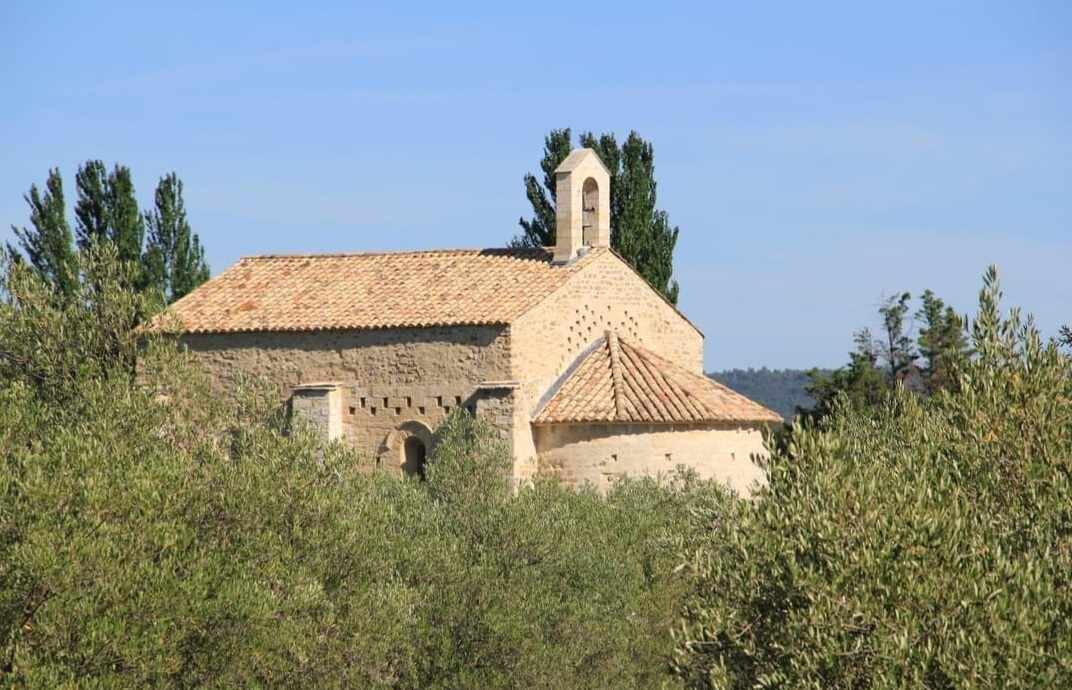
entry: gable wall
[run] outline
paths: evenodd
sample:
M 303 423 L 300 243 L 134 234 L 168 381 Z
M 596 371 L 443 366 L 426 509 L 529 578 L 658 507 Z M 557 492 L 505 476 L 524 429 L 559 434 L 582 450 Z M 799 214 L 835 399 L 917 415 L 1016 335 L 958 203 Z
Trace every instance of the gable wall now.
M 403 437 L 397 430 L 415 423 L 433 432 L 457 405 L 474 406 L 505 431 L 512 422 L 512 396 L 476 391 L 477 384 L 490 380 L 501 381 L 511 378 L 509 333 L 505 327 L 461 327 L 383 329 L 379 330 L 210 334 L 185 334 L 181 340 L 200 359 L 220 386 L 231 386 L 239 373 L 265 379 L 278 388 L 281 400 L 287 400 L 297 385 L 315 382 L 338 382 L 341 393 L 342 437 L 358 448 L 371 464 L 394 470 Z
M 577 358 L 608 329 L 615 330 L 622 336 L 691 371 L 703 373 L 703 336 L 624 262 L 614 254 L 608 252 L 576 274 L 568 283 L 511 324 L 513 377 L 521 384 L 515 409 L 513 445 L 521 479 L 537 473 L 536 452 L 530 421 L 542 397 Z
M 576 275 L 568 283 L 521 317 L 512 325 L 514 377 L 522 383 L 524 400 L 533 405 L 583 352 L 607 330 L 616 330 L 621 337 L 638 344 L 691 371 L 702 373 L 703 359 L 703 336 L 640 277 L 618 257 L 609 252 Z

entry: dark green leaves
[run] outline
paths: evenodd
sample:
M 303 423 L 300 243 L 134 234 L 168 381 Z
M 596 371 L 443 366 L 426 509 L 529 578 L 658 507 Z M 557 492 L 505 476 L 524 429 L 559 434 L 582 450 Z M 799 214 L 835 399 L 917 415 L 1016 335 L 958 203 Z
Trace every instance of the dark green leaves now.
M 653 146 L 633 131 L 620 147 L 613 134 L 605 133 L 597 137 L 590 132 L 580 135 L 580 146 L 594 149 L 610 173 L 611 246 L 656 289 L 672 303 L 677 302 L 678 284 L 672 280 L 674 251 L 679 229 L 670 225 L 667 213 L 656 208 L 656 189 Z M 514 240 L 516 245 L 535 247 L 555 245 L 555 185 L 553 171 L 567 156 L 572 146 L 571 132 L 569 128 L 554 130 L 545 138 L 544 157 L 539 164 L 544 174 L 542 186 L 534 175 L 525 175 L 526 194 L 533 208 L 534 215 L 531 220 L 520 219 L 522 234 Z
M 24 197 L 30 208 L 30 219 L 33 229 L 13 227 L 21 249 L 31 264 L 45 281 L 54 286 L 59 294 L 68 296 L 73 293 L 76 276 L 72 234 L 66 216 L 62 179 L 58 169 L 52 169 L 49 173 L 44 194 L 40 193 L 36 185 L 32 185 L 29 193 Z M 14 254 L 18 251 L 9 245 L 9 253 Z
M 76 283 L 81 279 L 74 266 L 74 238 L 79 249 L 88 250 L 96 244 L 108 243 L 114 246 L 119 260 L 133 265 L 128 277 L 128 290 L 149 291 L 166 304 L 180 298 L 208 279 L 209 274 L 203 247 L 187 221 L 180 180 L 174 172 L 160 179 L 155 193 L 153 210 L 143 215 L 139 210 L 130 168 L 117 164 L 110 173 L 101 160 L 91 160 L 82 165 L 76 173 L 75 234 L 73 239 L 65 214 L 62 181 L 58 170 L 50 171 L 45 195 L 33 186 L 25 199 L 30 206 L 32 229 L 14 228 L 21 251 L 42 277 L 62 296 L 70 296 L 77 290 Z
M 205 262 L 203 249 L 197 235 L 193 233 L 187 220 L 183 197 L 183 184 L 174 172 L 161 179 L 156 189 L 154 210 L 145 213 L 145 222 L 149 230 L 144 261 L 151 285 L 166 296 L 167 302 L 174 302 L 208 279 L 208 268 Z

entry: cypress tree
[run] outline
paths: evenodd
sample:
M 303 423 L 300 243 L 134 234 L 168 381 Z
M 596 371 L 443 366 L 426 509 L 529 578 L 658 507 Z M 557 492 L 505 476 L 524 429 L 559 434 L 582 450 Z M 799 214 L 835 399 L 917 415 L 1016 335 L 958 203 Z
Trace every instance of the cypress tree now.
M 58 169 L 51 169 L 48 175 L 45 192 L 41 193 L 36 185 L 32 185 L 28 194 L 23 196 L 30 208 L 30 220 L 32 228 L 12 226 L 20 248 L 39 275 L 61 295 L 68 296 L 73 294 L 78 279 L 73 248 L 73 238 L 66 216 L 62 179 Z M 15 247 L 8 245 L 8 253 L 16 257 L 19 253 Z
M 653 146 L 632 131 L 620 151 L 620 163 L 616 171 L 617 185 L 612 181 L 612 246 L 651 284 L 673 303 L 677 303 L 678 283 L 672 280 L 673 264 L 673 253 L 678 237 L 678 228 L 670 226 L 667 213 L 656 208 L 657 201 Z M 618 212 L 615 220 L 613 211 L 616 207 Z M 619 189 L 615 195 L 615 185 Z
M 605 133 L 597 137 L 591 131 L 580 136 L 580 145 L 594 149 L 610 173 L 611 246 L 657 290 L 673 303 L 678 301 L 678 283 L 672 279 L 673 253 L 678 237 L 679 228 L 671 226 L 667 213 L 656 208 L 656 189 L 653 146 L 633 131 L 620 147 L 612 133 Z M 554 170 L 565 158 L 572 147 L 570 128 L 552 130 L 545 139 L 544 155 L 539 164 L 543 174 L 542 185 L 535 175 L 527 174 L 524 179 L 527 197 L 533 208 L 533 218 L 519 220 L 523 232 L 513 240 L 515 245 L 532 247 L 549 246 L 555 244 L 555 193 Z
M 142 250 L 145 232 L 144 222 L 136 200 L 134 187 L 129 167 L 116 165 L 108 180 L 108 213 L 110 224 L 110 239 L 115 243 L 120 259 L 124 261 L 141 262 Z

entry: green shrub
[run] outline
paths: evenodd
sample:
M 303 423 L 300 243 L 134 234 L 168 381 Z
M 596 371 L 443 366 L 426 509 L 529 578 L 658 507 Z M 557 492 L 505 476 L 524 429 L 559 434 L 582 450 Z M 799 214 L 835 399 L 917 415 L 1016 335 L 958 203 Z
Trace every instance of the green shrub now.
M 977 356 L 963 368 L 955 393 L 943 392 L 926 401 L 902 392 L 874 414 L 844 404 L 821 429 L 795 427 L 787 448 L 770 458 L 770 489 L 754 504 L 724 503 L 707 511 L 711 529 L 701 545 L 688 553 L 686 567 L 694 581 L 678 634 L 676 672 L 689 686 L 727 688 L 994 687 L 1072 687 L 1072 364 L 1053 343 L 1043 343 L 1036 329 L 1014 311 L 1007 319 L 999 315 L 996 274 L 989 273 L 972 335 Z
M 425 483 L 359 472 L 360 460 L 339 446 L 323 446 L 301 429 L 287 430 L 277 397 L 251 382 L 222 397 L 193 363 L 165 339 L 138 338 L 121 328 L 140 307 L 119 279 L 86 281 L 71 301 L 60 301 L 25 267 L 8 266 L 0 296 L 0 577 L 0 684 L 25 687 L 266 686 L 435 688 L 484 687 L 654 687 L 670 683 L 671 630 L 684 582 L 672 573 L 676 550 L 692 540 L 694 507 L 724 501 L 721 489 L 683 477 L 671 486 L 648 481 L 623 484 L 607 498 L 542 482 L 515 493 L 505 481 L 508 458 L 496 432 L 466 415 L 456 415 L 441 430 Z M 124 269 L 104 247 L 80 258 L 86 271 L 119 277 Z M 129 363 L 138 355 L 137 383 Z

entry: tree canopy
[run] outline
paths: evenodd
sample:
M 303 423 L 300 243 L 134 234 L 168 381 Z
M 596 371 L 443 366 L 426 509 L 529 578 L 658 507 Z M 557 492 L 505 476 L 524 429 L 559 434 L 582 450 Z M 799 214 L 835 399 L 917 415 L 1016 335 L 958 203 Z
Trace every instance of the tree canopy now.
M 671 225 L 667 213 L 657 208 L 657 201 L 653 146 L 633 130 L 621 146 L 612 133 L 605 133 L 598 136 L 588 131 L 580 136 L 580 146 L 594 149 L 610 173 L 610 210 L 611 246 L 657 290 L 673 303 L 677 302 L 679 287 L 673 276 L 673 255 L 680 229 Z M 555 190 L 554 171 L 573 147 L 571 129 L 554 129 L 545 137 L 543 157 L 540 162 L 542 181 L 532 174 L 526 174 L 524 179 L 526 195 L 534 211 L 531 219 L 520 219 L 521 233 L 514 241 L 521 246 L 539 247 L 555 245 Z
M 862 408 L 876 408 L 900 385 L 920 395 L 928 396 L 956 385 L 958 368 L 966 362 L 972 352 L 967 337 L 967 321 L 930 290 L 925 290 L 921 298 L 921 305 L 914 315 L 919 325 L 913 340 L 909 321 L 912 294 L 905 292 L 886 298 L 878 308 L 882 329 L 880 338 L 874 337 L 869 329 L 865 328 L 853 334 L 855 349 L 850 352 L 848 364 L 832 371 L 811 370 L 807 390 L 815 404 L 798 408 L 800 414 L 813 421 L 831 414 L 839 398 L 844 397 L 848 404 Z
M 789 441 L 768 460 L 770 486 L 755 501 L 717 504 L 705 518 L 710 527 L 707 542 L 685 556 L 694 588 L 684 609 L 674 667 L 687 686 L 703 688 L 810 687 L 1012 688 L 1067 687 L 1072 683 L 1072 464 L 1072 361 L 1014 310 L 1002 315 L 996 272 L 988 272 L 970 338 L 975 354 L 956 367 L 957 383 L 925 398 L 899 387 L 875 407 L 861 408 L 843 395 L 820 425 L 795 425 Z
M 650 687 L 669 681 L 666 662 L 674 646 L 670 632 L 683 582 L 674 573 L 677 541 L 697 532 L 687 517 L 694 506 L 723 497 L 723 489 L 684 476 L 667 485 L 653 481 L 625 482 L 607 497 L 541 480 L 514 493 L 502 469 L 511 462 L 498 431 L 460 410 L 438 431 L 426 482 L 392 477 L 346 447 L 325 443 L 288 418 L 275 389 L 251 379 L 221 393 L 184 350 L 165 337 L 132 333 L 127 326 L 151 296 L 125 288 L 137 266 L 119 260 L 115 244 L 94 242 L 76 255 L 79 276 L 72 300 L 56 301 L 52 288 L 27 263 L 9 262 L 0 273 L 0 510 L 0 683 L 11 687 L 202 687 Z M 137 378 L 118 361 L 138 356 Z
M 209 278 L 201 242 L 187 222 L 181 181 L 174 172 L 161 178 L 156 189 L 153 209 L 144 213 L 139 210 L 130 168 L 116 164 L 110 172 L 101 160 L 90 160 L 78 168 L 75 178 L 77 196 L 73 209 L 75 231 L 73 236 L 67 219 L 62 179 L 58 169 L 50 170 L 44 195 L 33 185 L 25 198 L 30 208 L 31 227 L 14 228 L 18 246 L 8 245 L 8 252 L 25 258 L 59 296 L 71 296 L 75 291 L 78 278 L 73 272 L 75 247 L 85 250 L 95 244 L 108 242 L 115 246 L 119 260 L 137 266 L 129 275 L 128 289 L 153 292 L 164 304 L 178 299 Z
M 969 335 L 972 354 L 950 371 L 956 382 L 924 397 L 899 386 L 872 407 L 855 406 L 841 393 L 818 424 L 797 424 L 767 460 L 770 484 L 749 501 L 687 475 L 618 483 L 607 496 L 541 479 L 512 491 L 504 471 L 511 461 L 499 431 L 459 410 L 437 432 L 425 482 L 389 476 L 345 446 L 323 442 L 287 415 L 275 389 L 253 379 L 221 392 L 188 354 L 165 336 L 136 334 L 127 327 L 153 296 L 128 288 L 137 269 L 111 242 L 93 242 L 76 253 L 72 299 L 56 300 L 53 286 L 28 262 L 7 261 L 0 271 L 0 594 L 0 681 L 13 687 L 280 686 L 417 688 L 602 687 L 1068 687 L 1072 676 L 1072 358 L 1015 312 L 1001 313 L 996 275 L 988 275 Z M 137 377 L 123 363 L 138 360 Z

